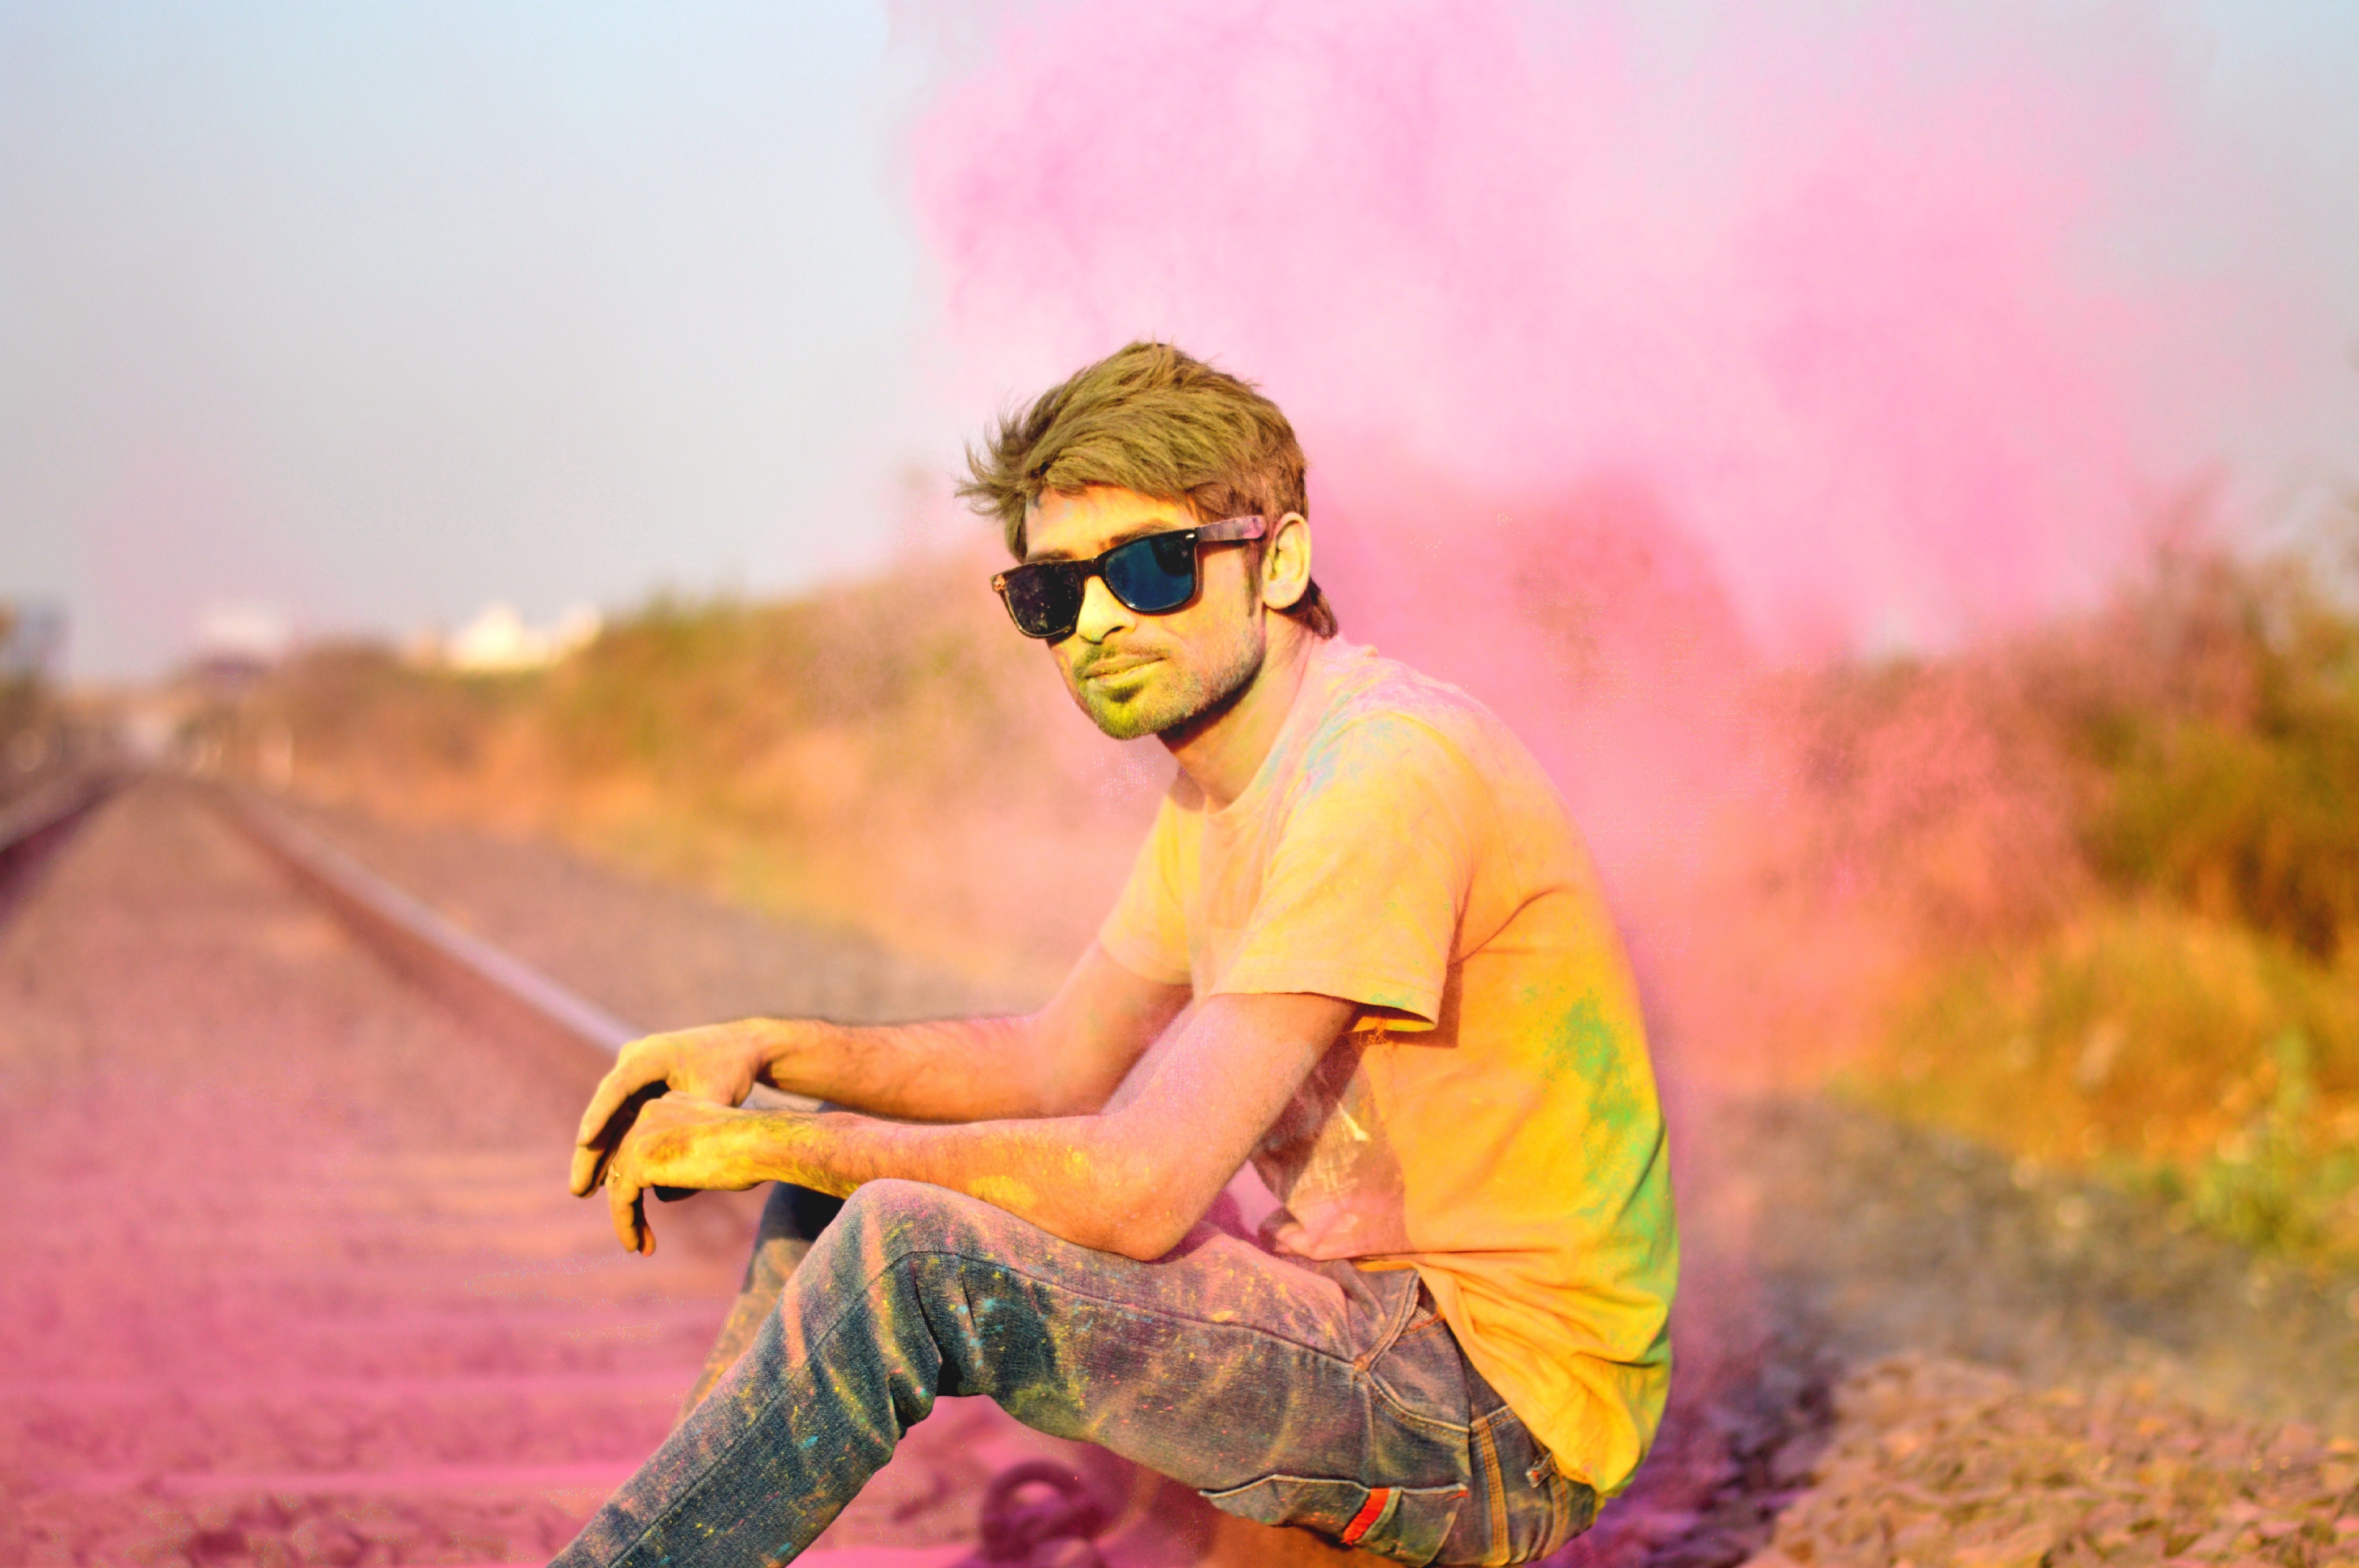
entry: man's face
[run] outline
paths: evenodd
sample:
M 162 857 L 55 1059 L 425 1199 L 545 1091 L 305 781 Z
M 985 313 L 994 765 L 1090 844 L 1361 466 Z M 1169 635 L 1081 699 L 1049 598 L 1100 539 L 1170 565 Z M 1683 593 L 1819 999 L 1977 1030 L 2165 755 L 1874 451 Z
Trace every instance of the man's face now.
M 1251 550 L 1237 544 L 1199 546 L 1199 592 L 1187 605 L 1166 614 L 1146 614 L 1129 610 L 1095 576 L 1088 579 L 1075 632 L 1050 647 L 1073 698 L 1105 734 L 1124 740 L 1172 730 L 1213 710 L 1251 682 L 1263 663 L 1266 634 Z M 1201 522 L 1183 504 L 1100 486 L 1073 494 L 1045 493 L 1027 518 L 1027 561 L 1091 558 L 1135 537 L 1196 526 Z

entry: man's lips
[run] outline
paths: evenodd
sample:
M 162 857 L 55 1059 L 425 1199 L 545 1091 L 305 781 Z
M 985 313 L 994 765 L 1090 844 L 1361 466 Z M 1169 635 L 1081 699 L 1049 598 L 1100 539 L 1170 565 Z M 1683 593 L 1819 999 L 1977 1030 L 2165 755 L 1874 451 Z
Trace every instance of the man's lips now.
M 1150 654 L 1123 654 L 1103 657 L 1093 661 L 1076 671 L 1076 678 L 1083 681 L 1106 679 L 1134 671 L 1158 661 L 1158 656 Z

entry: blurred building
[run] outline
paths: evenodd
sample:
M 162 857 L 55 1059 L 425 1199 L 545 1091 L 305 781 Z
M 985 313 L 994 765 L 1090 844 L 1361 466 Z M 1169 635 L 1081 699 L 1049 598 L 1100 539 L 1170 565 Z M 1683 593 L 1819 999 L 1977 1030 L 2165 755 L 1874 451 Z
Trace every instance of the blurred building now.
M 38 601 L 0 603 L 0 798 L 14 793 L 17 781 L 37 773 L 56 753 L 59 744 L 52 692 L 60 677 L 69 623 L 62 606 Z
M 201 688 L 216 697 L 236 697 L 254 686 L 283 659 L 292 641 L 291 630 L 284 618 L 267 608 L 251 605 L 215 605 L 204 610 L 196 625 L 196 647 L 190 671 Z
M 603 618 L 592 606 L 575 605 L 549 628 L 535 627 L 526 622 L 515 606 L 502 600 L 487 605 L 472 620 L 448 637 L 430 630 L 416 633 L 404 643 L 404 657 L 415 665 L 442 667 L 471 674 L 503 674 L 547 667 L 595 640 L 603 629 Z
M 53 685 L 60 675 L 69 623 L 63 606 L 41 601 L 0 602 L 0 682 L 32 681 Z

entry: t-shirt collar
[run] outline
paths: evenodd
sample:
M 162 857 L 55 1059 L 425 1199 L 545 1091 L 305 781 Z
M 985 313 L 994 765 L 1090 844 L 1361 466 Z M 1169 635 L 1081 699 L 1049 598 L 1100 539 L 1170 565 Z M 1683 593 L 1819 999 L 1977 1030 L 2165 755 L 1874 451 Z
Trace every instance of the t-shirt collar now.
M 1290 765 L 1288 758 L 1305 745 L 1334 700 L 1346 663 L 1368 656 L 1373 651 L 1337 637 L 1316 640 L 1309 651 L 1307 668 L 1282 725 L 1249 784 L 1227 806 L 1214 808 L 1207 802 L 1205 815 L 1209 821 L 1239 820 L 1254 810 L 1272 787 L 1276 778 Z

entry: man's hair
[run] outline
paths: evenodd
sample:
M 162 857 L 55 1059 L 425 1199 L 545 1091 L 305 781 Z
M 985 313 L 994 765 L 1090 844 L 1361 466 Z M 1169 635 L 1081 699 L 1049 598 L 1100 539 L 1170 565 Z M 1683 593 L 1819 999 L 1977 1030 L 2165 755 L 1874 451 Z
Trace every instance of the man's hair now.
M 1001 416 L 982 449 L 967 448 L 968 477 L 957 489 L 977 512 L 997 518 L 1011 555 L 1023 558 L 1027 510 L 1046 492 L 1076 493 L 1093 486 L 1108 486 L 1188 506 L 1202 523 L 1258 513 L 1274 527 L 1287 512 L 1307 515 L 1306 464 L 1299 443 L 1283 413 L 1251 384 L 1165 343 L 1141 341 L 1088 366 L 1018 411 Z M 1314 579 L 1288 614 L 1321 638 L 1336 635 L 1338 621 Z

